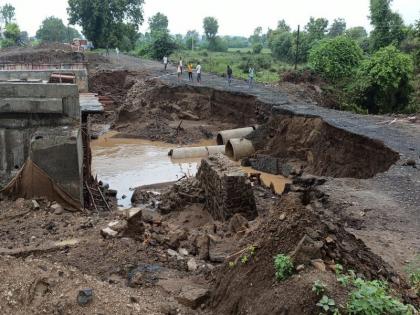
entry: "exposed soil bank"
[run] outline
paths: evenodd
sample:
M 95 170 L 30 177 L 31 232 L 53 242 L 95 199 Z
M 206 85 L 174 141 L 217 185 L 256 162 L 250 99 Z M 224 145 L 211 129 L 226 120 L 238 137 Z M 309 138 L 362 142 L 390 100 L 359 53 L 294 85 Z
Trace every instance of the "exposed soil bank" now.
M 180 86 L 174 87 L 155 81 L 140 81 L 131 88 L 123 105 L 120 107 L 113 127 L 125 136 L 138 137 L 155 140 L 160 140 L 173 143 L 190 143 L 206 137 L 210 138 L 218 131 L 225 129 L 257 124 L 267 119 L 268 107 L 257 101 L 255 97 L 239 93 L 225 92 L 198 86 Z
M 249 137 L 258 151 L 286 161 L 292 161 L 300 165 L 307 172 L 317 175 L 335 177 L 369 178 L 378 173 L 388 170 L 399 158 L 399 154 L 387 147 L 382 142 L 334 127 L 324 122 L 321 118 L 287 115 L 274 115 L 268 123 L 263 125 Z

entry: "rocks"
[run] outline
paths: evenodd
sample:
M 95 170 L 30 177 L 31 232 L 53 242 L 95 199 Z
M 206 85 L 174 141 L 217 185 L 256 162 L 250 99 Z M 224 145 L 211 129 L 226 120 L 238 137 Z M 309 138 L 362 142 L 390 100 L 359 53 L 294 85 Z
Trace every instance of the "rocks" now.
M 180 293 L 179 294 L 176 298 L 176 299 L 180 304 L 184 305 L 193 309 L 195 309 L 202 305 L 208 298 L 210 294 L 209 290 L 206 288 L 196 285 L 186 285 L 188 286 L 183 286 Z
M 305 235 L 298 244 L 295 249 L 292 253 L 291 256 L 293 260 L 296 265 L 305 264 L 303 265 L 310 264 L 311 260 L 321 258 L 321 249 L 323 246 L 323 242 L 315 241 L 307 235 Z
M 246 219 L 241 215 L 237 213 L 232 216 L 232 217 L 229 221 L 229 229 L 232 233 L 236 233 L 240 231 L 244 230 L 249 227 L 248 220 Z
M 89 288 L 78 291 L 77 300 L 77 301 L 80 306 L 85 306 L 91 303 L 93 299 L 93 289 Z
M 36 200 L 32 200 L 32 209 L 37 210 L 41 209 L 40 208 L 40 205 L 39 204 Z
M 416 161 L 414 159 L 410 159 L 406 161 L 403 165 L 404 166 L 410 166 L 414 168 L 416 168 Z
M 131 237 L 135 239 L 142 239 L 145 229 L 144 225 L 142 221 L 142 210 L 138 208 L 132 208 L 127 210 L 124 214 L 123 219 L 118 220 L 110 222 L 107 226 L 101 230 L 101 235 L 105 238 L 123 237 L 126 236 Z
M 179 119 L 191 120 L 195 120 L 196 121 L 201 119 L 196 115 L 195 115 L 192 113 L 188 111 L 183 111 L 179 113 L 178 114 Z
M 101 235 L 105 238 L 113 238 L 118 236 L 118 232 L 116 231 L 115 231 L 109 227 L 107 227 L 101 230 Z
M 180 245 L 181 242 L 188 239 L 188 232 L 184 229 L 179 229 L 175 231 L 170 233 L 169 235 L 169 239 L 168 243 L 169 247 L 173 249 L 177 249 Z
M 191 271 L 192 272 L 197 270 L 198 269 L 198 265 L 195 259 L 193 258 L 192 258 L 188 260 L 187 265 L 188 271 Z
M 315 260 L 311 260 L 311 265 L 316 269 L 320 271 L 325 272 L 326 270 L 326 266 L 322 259 L 313 259 Z
M 203 159 L 197 174 L 197 178 L 205 192 L 206 204 L 208 210 L 214 219 L 224 221 L 230 219 L 234 214 L 239 213 L 249 220 L 255 219 L 257 215 L 255 199 L 253 193 L 251 183 L 245 173 L 224 155 L 220 154 L 214 154 L 207 159 Z
M 184 248 L 180 248 L 178 251 L 179 254 L 183 256 L 188 256 L 188 251 Z
M 197 251 L 197 255 L 199 259 L 203 260 L 207 260 L 209 257 L 210 239 L 207 234 L 203 235 L 202 233 L 195 238 L 194 243 L 195 246 Z
M 59 215 L 61 215 L 64 211 L 63 207 L 59 204 L 57 203 L 53 203 L 51 206 L 51 208 L 54 212 L 54 214 Z

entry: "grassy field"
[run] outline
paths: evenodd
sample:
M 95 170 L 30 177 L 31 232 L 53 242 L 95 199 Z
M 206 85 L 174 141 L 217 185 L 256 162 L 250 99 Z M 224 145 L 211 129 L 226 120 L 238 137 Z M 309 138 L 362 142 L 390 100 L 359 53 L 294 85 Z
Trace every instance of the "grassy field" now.
M 250 47 L 246 47 L 248 48 L 228 48 L 228 52 L 229 52 L 238 53 L 236 52 L 244 53 L 248 53 L 252 52 L 252 48 Z M 265 54 L 271 54 L 271 50 L 268 48 L 263 48 L 262 52 L 260 53 Z
M 271 83 L 279 81 L 279 73 L 292 68 L 292 65 L 279 62 L 273 59 L 267 50 L 259 54 L 252 54 L 250 50 L 240 49 L 230 49 L 234 51 L 222 52 L 210 52 L 206 50 L 191 51 L 187 50 L 177 51 L 170 56 L 170 61 L 176 63 L 181 56 L 185 64 L 192 62 L 194 66 L 199 62 L 200 62 L 204 71 L 214 73 L 218 75 L 225 75 L 227 65 L 231 66 L 233 70 L 233 77 L 239 79 L 247 79 L 248 75 L 248 69 L 250 65 L 254 66 L 256 71 L 256 81 L 263 83 Z

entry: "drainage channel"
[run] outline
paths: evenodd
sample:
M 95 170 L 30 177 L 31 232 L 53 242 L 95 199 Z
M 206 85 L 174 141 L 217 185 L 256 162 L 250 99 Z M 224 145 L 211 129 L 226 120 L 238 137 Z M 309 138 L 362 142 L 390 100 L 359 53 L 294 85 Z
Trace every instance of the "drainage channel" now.
M 134 188 L 140 186 L 176 181 L 185 176 L 190 177 L 196 174 L 201 158 L 177 159 L 178 160 L 171 159 L 168 155 L 169 150 L 174 148 L 175 145 L 162 142 L 127 138 L 115 138 L 116 132 L 109 132 L 96 139 L 91 142 L 92 156 L 92 173 L 105 183 L 109 184 L 110 188 L 117 190 L 118 206 L 126 208 L 131 206 L 131 198 Z M 262 180 L 268 187 L 272 182 L 277 193 L 281 193 L 288 180 L 280 176 L 265 173 L 248 168 L 243 168 L 244 172 L 249 173 L 260 172 Z M 205 140 L 192 146 L 203 146 L 216 144 L 214 140 Z

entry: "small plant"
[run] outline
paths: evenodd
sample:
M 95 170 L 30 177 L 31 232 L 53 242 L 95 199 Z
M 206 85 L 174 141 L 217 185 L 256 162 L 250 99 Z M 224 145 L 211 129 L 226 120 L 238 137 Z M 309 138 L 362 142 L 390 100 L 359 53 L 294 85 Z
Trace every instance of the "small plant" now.
M 410 273 L 409 278 L 410 283 L 412 287 L 416 290 L 417 295 L 420 295 L 420 270 L 418 270 L 418 271 Z
M 252 245 L 248 248 L 249 255 L 251 256 L 255 256 L 256 248 L 256 246 Z
M 342 274 L 343 270 L 343 266 L 340 264 L 336 264 L 335 267 L 335 274 L 338 276 Z
M 325 295 L 323 295 L 321 299 L 316 305 L 321 308 L 322 308 L 323 312 L 329 313 L 338 314 L 336 304 L 334 300 Z
M 411 307 L 400 302 L 388 294 L 388 287 L 386 283 L 378 280 L 368 281 L 358 278 L 353 283 L 356 289 L 350 293 L 349 300 L 347 304 L 347 311 L 349 315 L 370 314 L 404 315 L 412 314 L 412 309 Z
M 320 295 L 324 293 L 326 289 L 326 285 L 322 282 L 320 280 L 316 280 L 313 285 L 312 287 L 312 291 L 316 293 L 318 295 Z
M 234 268 L 236 265 L 235 261 L 230 261 L 228 265 L 229 265 L 229 268 Z
M 250 258 L 246 255 L 245 255 L 241 257 L 241 263 L 244 264 L 248 263 L 249 259 Z
M 351 277 L 348 275 L 339 275 L 337 278 L 337 280 L 342 286 L 347 287 L 351 282 Z
M 281 281 L 286 279 L 287 278 L 292 274 L 293 270 L 293 264 L 292 260 L 289 256 L 281 254 L 278 254 L 278 255 L 274 257 L 274 262 L 276 273 L 275 273 L 277 280 Z

